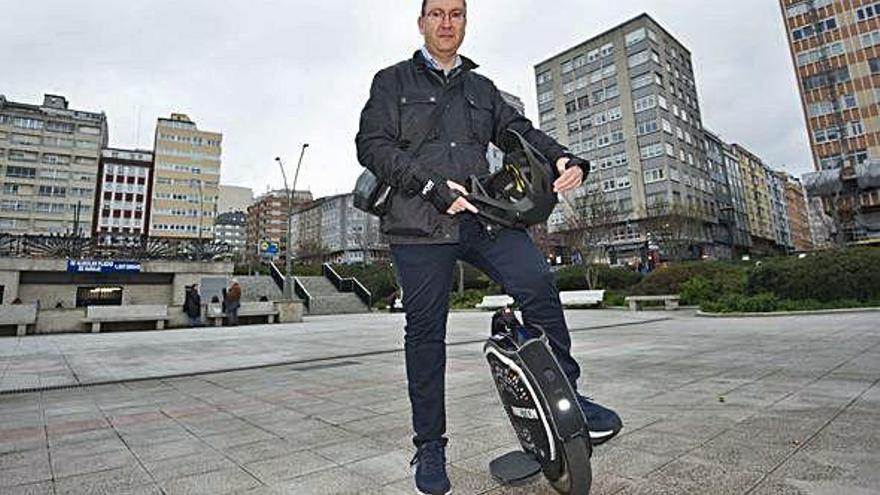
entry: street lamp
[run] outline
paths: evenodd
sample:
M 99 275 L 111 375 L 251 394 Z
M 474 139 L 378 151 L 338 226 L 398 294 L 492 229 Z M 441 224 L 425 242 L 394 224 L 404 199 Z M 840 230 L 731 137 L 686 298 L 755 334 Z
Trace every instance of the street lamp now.
M 292 187 L 289 187 L 283 163 L 280 157 L 274 158 L 279 165 L 284 182 L 287 198 L 288 199 L 286 221 L 287 239 L 287 243 L 285 251 L 285 271 L 286 275 L 284 281 L 283 294 L 286 300 L 292 299 L 292 290 L 290 277 L 292 276 L 292 236 L 291 221 L 293 210 L 293 203 L 300 167 L 303 159 L 304 153 L 309 144 L 305 142 L 302 146 L 293 181 Z

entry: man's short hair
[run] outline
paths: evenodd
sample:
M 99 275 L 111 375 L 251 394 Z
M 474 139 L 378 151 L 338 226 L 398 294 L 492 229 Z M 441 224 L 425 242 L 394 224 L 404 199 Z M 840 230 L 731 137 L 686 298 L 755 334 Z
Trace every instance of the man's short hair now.
M 422 0 L 421 11 L 421 16 L 423 16 L 427 13 L 425 11 L 426 5 L 428 0 Z M 463 3 L 466 11 L 466 0 L 463 0 Z

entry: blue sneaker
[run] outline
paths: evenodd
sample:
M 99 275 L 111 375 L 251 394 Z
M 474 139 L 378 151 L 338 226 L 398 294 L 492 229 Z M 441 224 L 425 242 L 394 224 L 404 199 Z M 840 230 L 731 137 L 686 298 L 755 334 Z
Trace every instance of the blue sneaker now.
M 594 446 L 599 445 L 609 440 L 619 433 L 623 426 L 622 421 L 616 412 L 597 403 L 588 398 L 578 394 L 579 403 L 586 418 L 592 444 Z
M 446 440 L 429 441 L 419 447 L 410 465 L 416 467 L 415 476 L 416 486 L 420 494 L 435 495 L 445 495 L 451 492 L 451 485 L 446 470 L 445 447 Z

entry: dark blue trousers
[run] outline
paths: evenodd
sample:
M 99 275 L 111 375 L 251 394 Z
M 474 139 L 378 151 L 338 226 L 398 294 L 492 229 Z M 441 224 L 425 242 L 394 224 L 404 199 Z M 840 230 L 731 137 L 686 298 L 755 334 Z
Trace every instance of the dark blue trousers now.
M 406 367 L 416 446 L 425 442 L 444 438 L 446 427 L 445 404 L 445 342 L 449 295 L 453 285 L 455 262 L 460 259 L 483 271 L 515 299 L 522 311 L 524 325 L 540 327 L 547 334 L 552 350 L 574 388 L 580 373 L 579 366 L 570 354 L 571 343 L 554 278 L 545 259 L 524 230 L 500 229 L 493 240 L 470 215 L 462 217 L 459 244 L 395 245 L 391 247 L 403 291 L 403 301 L 406 315 L 405 344 Z M 490 329 L 487 323 L 486 334 L 488 339 Z

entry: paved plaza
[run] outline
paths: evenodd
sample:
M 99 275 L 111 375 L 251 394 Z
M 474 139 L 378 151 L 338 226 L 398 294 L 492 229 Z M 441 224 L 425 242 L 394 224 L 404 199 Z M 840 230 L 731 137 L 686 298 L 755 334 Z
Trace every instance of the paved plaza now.
M 414 494 L 409 463 L 413 453 L 403 361 L 401 315 L 375 314 L 308 318 L 300 324 L 146 332 L 16 337 L 0 338 L 0 494 Z M 806 494 L 863 495 L 880 493 L 880 313 L 729 319 L 702 319 L 690 313 L 603 311 L 567 311 L 575 356 L 583 367 L 582 390 L 619 410 L 627 426 L 621 435 L 593 453 L 594 494 Z M 450 318 L 447 385 L 450 472 L 455 494 L 553 494 L 551 487 L 539 477 L 520 487 L 500 487 L 487 473 L 487 461 L 517 446 L 481 354 L 490 313 L 453 313 Z

